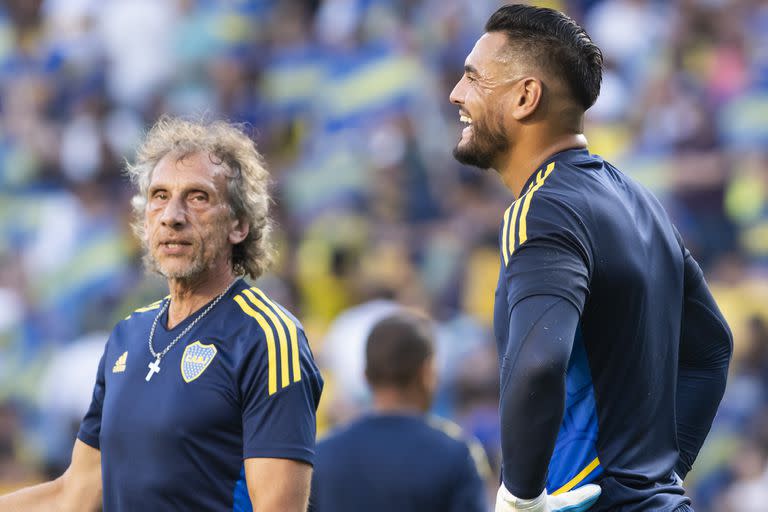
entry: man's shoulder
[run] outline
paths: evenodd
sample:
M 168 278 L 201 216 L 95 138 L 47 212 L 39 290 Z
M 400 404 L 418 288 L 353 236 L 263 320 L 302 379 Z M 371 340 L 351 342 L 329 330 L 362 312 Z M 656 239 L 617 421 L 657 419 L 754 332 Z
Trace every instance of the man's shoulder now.
M 278 341 L 285 339 L 292 341 L 305 337 L 303 327 L 296 317 L 286 308 L 268 296 L 264 291 L 254 286 L 248 286 L 246 282 L 243 287 L 234 293 L 230 300 L 227 320 L 229 325 L 238 329 L 242 329 L 249 334 L 257 334 L 263 338 L 274 339 Z
M 542 166 L 529 180 L 521 195 L 523 203 L 530 202 L 530 209 L 534 214 L 539 215 L 563 210 L 582 211 L 590 205 L 605 198 L 607 192 L 606 183 L 612 180 L 622 179 L 626 177 L 600 157 L 585 152 L 567 157 L 556 158 Z
M 125 318 L 126 320 L 133 317 L 140 316 L 150 312 L 156 312 L 162 307 L 163 301 L 169 298 L 169 296 L 165 296 L 150 303 L 139 307 L 135 309 L 132 313 Z
M 353 447 L 360 443 L 367 444 L 372 438 L 376 438 L 380 447 L 387 444 L 389 439 L 396 440 L 398 445 L 403 446 L 408 442 L 413 441 L 422 444 L 426 442 L 446 444 L 458 444 L 457 437 L 453 437 L 446 433 L 446 429 L 437 425 L 432 425 L 432 421 L 426 417 L 415 414 L 389 414 L 371 413 L 355 419 L 344 425 L 337 427 L 319 441 L 318 446 L 322 449 L 333 451 L 346 446 Z
M 579 240 L 582 245 L 588 245 L 589 234 L 592 229 L 590 225 L 594 223 L 591 206 L 592 199 L 600 194 L 595 193 L 597 177 L 588 175 L 596 173 L 594 169 L 583 169 L 571 162 L 551 161 L 532 175 L 519 197 L 510 205 L 503 215 L 500 249 L 505 266 L 516 251 L 531 240 L 542 237 L 550 240 L 565 236 L 573 240 Z M 601 161 L 594 161 L 594 166 L 601 165 Z
M 661 206 L 651 192 L 598 155 L 594 155 L 585 150 L 570 150 L 554 156 L 531 175 L 520 195 L 504 213 L 502 228 L 502 249 L 507 259 L 516 249 L 527 241 L 538 236 L 550 237 L 565 234 L 587 245 L 604 227 L 632 217 L 634 209 L 661 211 Z
M 440 437 L 444 439 L 447 443 L 454 444 L 458 444 L 462 445 L 466 443 L 467 436 L 463 428 L 454 422 L 445 418 L 432 414 L 426 416 L 425 420 L 426 425 Z
M 473 436 L 469 435 L 458 425 L 448 420 L 432 415 L 399 415 L 373 414 L 356 420 L 331 432 L 318 442 L 318 459 L 321 465 L 337 466 L 347 455 L 356 457 L 364 450 L 372 459 L 385 460 L 400 457 L 405 453 L 413 457 L 426 457 L 434 463 L 435 467 L 460 467 L 471 461 L 480 475 L 490 475 L 491 470 L 483 447 Z M 375 450 L 371 445 L 375 441 Z
M 137 308 L 116 324 L 115 329 L 126 326 L 127 327 L 138 325 L 142 325 L 146 323 L 151 323 L 154 321 L 161 309 L 165 300 L 169 299 L 169 296 L 165 296 L 150 303 Z
M 234 291 L 228 301 L 229 308 L 226 313 L 226 328 L 235 351 L 240 354 L 241 359 L 251 372 L 265 372 L 268 376 L 268 392 L 270 396 L 309 376 L 322 385 L 322 380 L 314 360 L 310 346 L 301 323 L 289 311 L 258 288 L 244 284 Z
M 432 431 L 434 436 L 449 446 L 464 447 L 471 448 L 473 444 L 478 441 L 455 422 L 433 414 L 430 414 L 425 417 L 425 425 Z
M 568 208 L 585 214 L 584 218 L 605 215 L 616 209 L 626 210 L 630 202 L 653 203 L 655 207 L 658 202 L 653 193 L 629 175 L 624 173 L 616 166 L 597 155 L 590 154 L 585 150 L 548 163 L 546 167 L 539 171 L 524 192 L 529 192 L 533 188 L 538 188 L 532 201 L 532 206 L 537 213 L 560 208 Z
M 602 234 L 607 231 L 613 234 L 632 231 L 625 228 L 632 225 L 641 226 L 659 221 L 671 225 L 665 210 L 653 193 L 637 181 L 597 155 L 591 155 L 585 151 L 580 156 L 551 162 L 551 172 L 546 176 L 548 168 L 542 173 L 541 181 L 537 177 L 532 188 L 527 191 L 531 202 L 527 222 L 529 229 L 535 233 L 537 229 L 557 231 L 557 227 L 570 232 L 587 245 L 601 244 Z
M 372 439 L 376 439 L 377 447 L 385 453 L 391 453 L 400 450 L 412 451 L 418 449 L 429 451 L 444 457 L 464 451 L 468 448 L 468 437 L 464 435 L 461 428 L 452 422 L 437 417 L 405 414 L 369 414 L 331 431 L 317 443 L 320 454 L 324 452 L 334 457 L 345 451 L 356 451 L 370 445 Z
M 376 439 L 377 446 L 381 446 L 381 439 L 377 436 L 371 435 L 370 417 L 364 416 L 361 418 L 357 418 L 345 424 L 335 426 L 324 434 L 318 436 L 317 445 L 317 457 L 316 466 L 321 467 L 336 467 L 348 454 L 353 455 L 360 452 L 370 445 L 372 439 Z
M 475 466 L 478 473 L 484 477 L 490 477 L 492 471 L 485 450 L 477 439 L 457 424 L 444 418 L 434 415 L 428 415 L 426 421 L 430 428 L 445 437 L 445 443 L 454 446 L 457 454 L 466 460 L 466 454 L 468 453 Z

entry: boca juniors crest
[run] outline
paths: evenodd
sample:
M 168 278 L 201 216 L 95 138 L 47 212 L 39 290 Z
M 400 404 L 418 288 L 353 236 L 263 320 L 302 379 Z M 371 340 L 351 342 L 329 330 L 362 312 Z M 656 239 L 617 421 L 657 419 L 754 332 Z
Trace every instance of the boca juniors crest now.
M 214 345 L 203 345 L 200 341 L 196 341 L 186 347 L 182 356 L 181 363 L 181 374 L 187 384 L 199 377 L 207 368 L 215 357 L 217 350 Z

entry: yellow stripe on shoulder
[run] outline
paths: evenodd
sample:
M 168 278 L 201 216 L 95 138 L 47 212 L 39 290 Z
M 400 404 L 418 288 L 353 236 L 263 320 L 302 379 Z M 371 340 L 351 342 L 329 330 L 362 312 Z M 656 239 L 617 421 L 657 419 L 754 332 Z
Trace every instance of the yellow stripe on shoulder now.
M 249 289 L 245 289 L 242 293 L 250 300 L 251 304 L 255 306 L 259 312 L 263 313 L 271 322 L 278 336 L 280 357 L 281 375 L 281 388 L 287 387 L 290 382 L 288 363 L 288 353 L 286 333 L 280 321 L 272 310 Z
M 520 195 L 507 210 L 504 217 L 504 225 L 502 245 L 502 249 L 505 267 L 509 263 L 509 259 L 516 249 L 516 236 L 518 232 L 517 224 L 518 220 L 518 214 L 522 205 L 530 200 L 528 197 L 536 185 L 541 176 L 540 172 L 536 180 L 529 184 L 527 190 Z
M 592 461 L 581 471 L 568 482 L 564 485 L 555 491 L 549 494 L 556 495 L 567 492 L 571 490 L 581 482 L 600 465 L 599 457 L 597 457 Z
M 161 306 L 162 302 L 165 299 L 160 299 L 146 306 L 139 308 L 134 311 L 134 313 L 138 313 L 150 311 L 157 309 Z
M 467 446 L 478 472 L 482 478 L 492 478 L 492 471 L 485 451 L 481 444 L 473 437 L 465 435 L 463 429 L 457 424 L 449 420 L 431 414 L 427 416 L 427 423 L 434 428 L 441 431 L 455 440 L 464 442 Z
M 240 295 L 236 295 L 233 300 L 239 305 L 243 312 L 255 319 L 265 334 L 267 346 L 268 358 L 268 394 L 271 395 L 277 392 L 276 361 L 276 351 L 273 328 L 261 313 L 253 309 L 249 304 L 244 297 Z
M 462 440 L 463 438 L 463 430 L 459 425 L 451 421 L 441 417 L 430 414 L 427 417 L 428 424 L 434 428 L 441 431 L 453 439 Z
M 517 248 L 527 241 L 527 217 L 530 207 L 531 201 L 537 190 L 539 190 L 542 186 L 555 167 L 555 162 L 551 162 L 543 173 L 540 170 L 535 183 L 528 191 L 523 203 L 519 228 L 519 236 Z
M 254 287 L 252 289 L 263 301 L 272 306 L 288 329 L 291 345 L 293 376 L 293 381 L 298 383 L 301 379 L 301 370 L 299 356 L 298 338 L 297 327 L 294 321 L 286 315 L 280 306 L 276 304 L 262 291 L 258 288 Z
M 512 209 L 512 204 L 505 212 L 503 218 L 503 224 L 501 240 L 501 251 L 505 266 L 508 264 L 509 256 L 508 238 L 509 226 L 509 221 L 510 213 Z
M 130 314 L 123 319 L 128 320 L 134 314 L 138 313 L 142 313 L 159 309 L 163 301 L 164 300 L 170 297 L 170 295 L 167 296 L 152 303 L 146 306 L 144 306 L 135 310 Z
M 515 247 L 515 235 L 516 227 L 517 223 L 518 213 L 520 206 L 524 200 L 525 195 L 515 201 L 514 206 L 511 217 L 511 225 L 510 227 L 508 244 L 509 248 L 509 253 L 510 257 L 514 253 Z M 524 193 L 528 195 L 528 192 Z

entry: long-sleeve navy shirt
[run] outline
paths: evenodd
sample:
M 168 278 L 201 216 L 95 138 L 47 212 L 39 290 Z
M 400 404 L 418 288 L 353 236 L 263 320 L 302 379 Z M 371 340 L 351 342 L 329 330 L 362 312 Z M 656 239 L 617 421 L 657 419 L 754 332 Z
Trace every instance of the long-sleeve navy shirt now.
M 602 487 L 602 496 L 592 510 L 672 510 L 688 501 L 672 472 L 685 476 L 705 439 L 723 392 L 732 348 L 731 334 L 710 293 L 700 271 L 659 202 L 645 189 L 587 150 L 572 149 L 552 156 L 529 178 L 517 200 L 505 212 L 500 232 L 501 269 L 496 293 L 494 327 L 500 358 L 503 482 L 514 495 L 531 499 L 546 488 L 551 495 L 594 482 Z

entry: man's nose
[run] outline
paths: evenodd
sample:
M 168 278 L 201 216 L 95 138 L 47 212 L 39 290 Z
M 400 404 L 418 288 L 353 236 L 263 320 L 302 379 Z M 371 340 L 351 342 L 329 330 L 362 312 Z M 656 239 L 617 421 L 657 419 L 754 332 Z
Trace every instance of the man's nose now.
M 459 80 L 454 87 L 449 96 L 449 99 L 452 104 L 459 105 L 463 104 L 463 92 L 462 81 L 464 80 Z
M 181 198 L 171 198 L 166 204 L 160 218 L 161 222 L 164 226 L 175 227 L 183 225 L 186 219 L 186 208 Z

